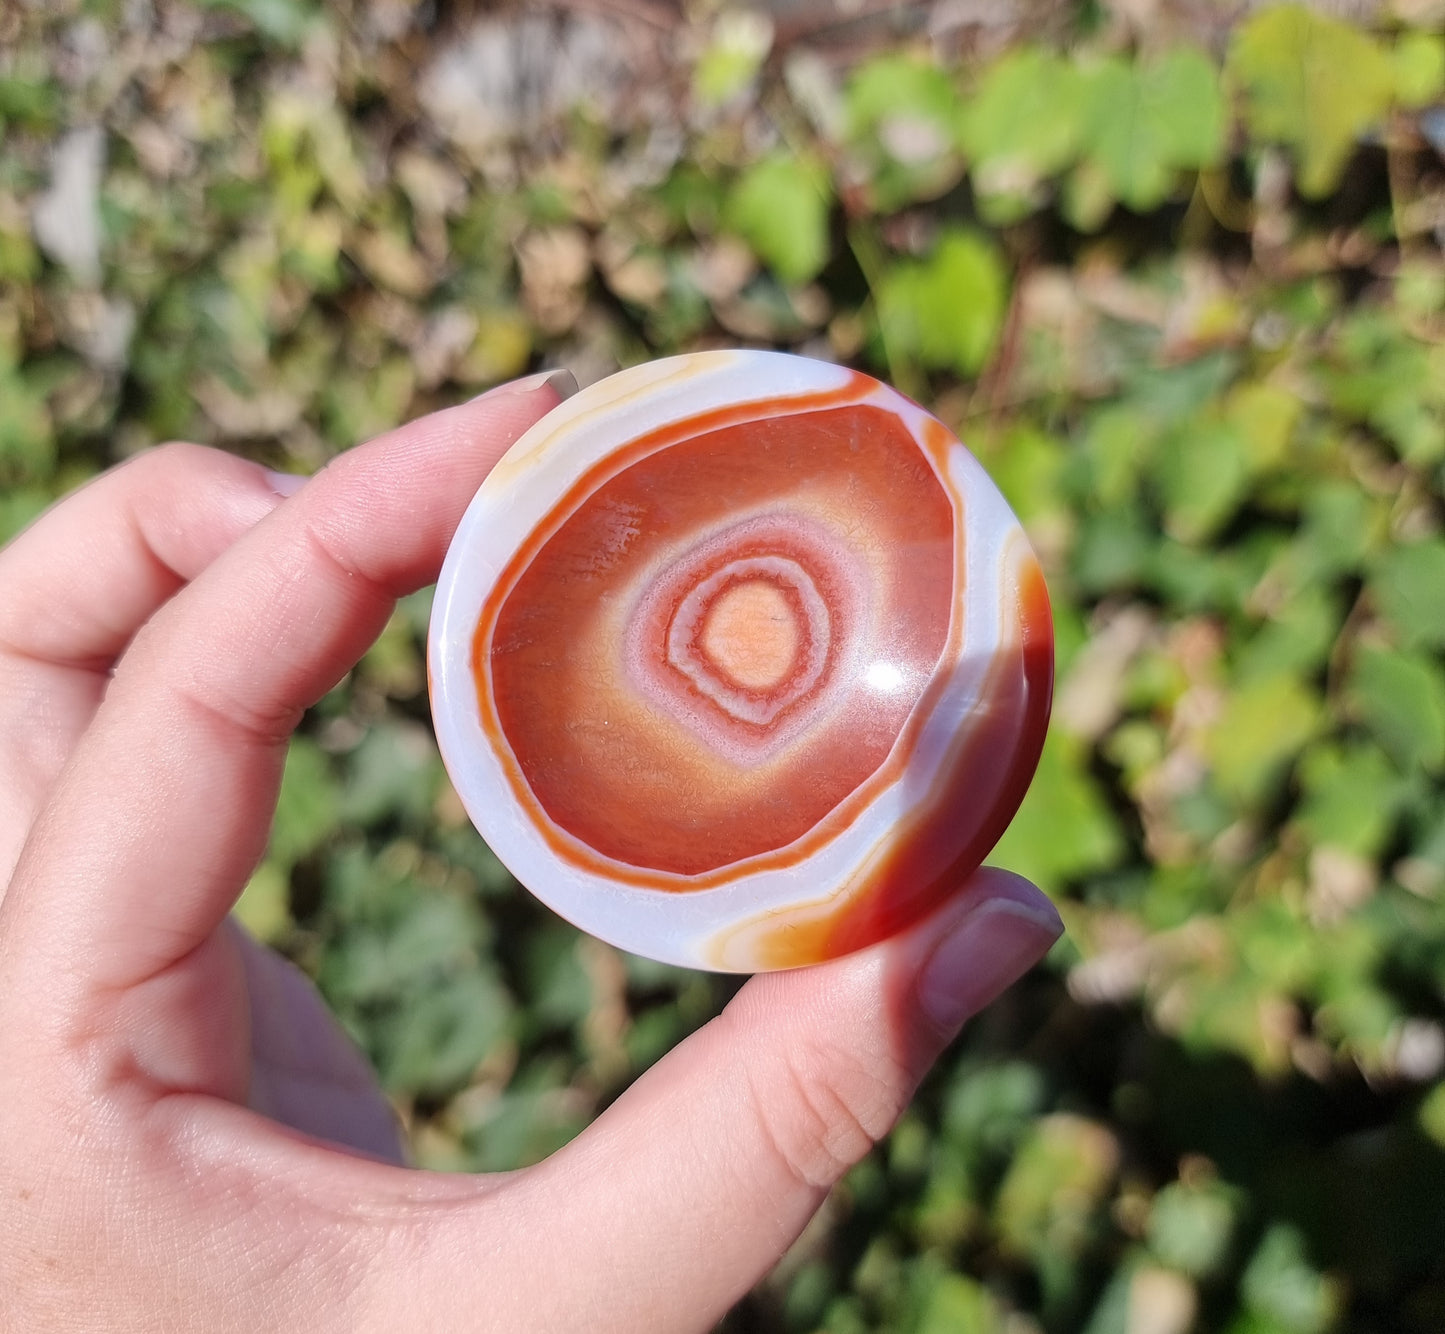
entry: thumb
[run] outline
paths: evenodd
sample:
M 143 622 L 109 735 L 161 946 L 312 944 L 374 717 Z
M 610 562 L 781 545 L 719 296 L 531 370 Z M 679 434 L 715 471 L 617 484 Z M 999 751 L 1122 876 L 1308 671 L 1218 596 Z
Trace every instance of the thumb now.
M 566 1328 L 578 1311 L 589 1311 L 589 1330 L 707 1330 L 776 1263 L 838 1180 L 893 1126 L 923 1077 L 962 1024 L 1038 961 L 1063 931 L 1057 911 L 1037 889 L 1010 873 L 983 869 L 964 891 L 911 931 L 858 954 L 815 967 L 754 977 L 720 1016 L 651 1069 L 580 1138 L 514 1183 L 527 1197 L 524 1215 L 546 1219 L 545 1228 L 518 1239 L 526 1258 L 508 1273 L 546 1275 L 536 1290 L 514 1289 L 519 1329 Z

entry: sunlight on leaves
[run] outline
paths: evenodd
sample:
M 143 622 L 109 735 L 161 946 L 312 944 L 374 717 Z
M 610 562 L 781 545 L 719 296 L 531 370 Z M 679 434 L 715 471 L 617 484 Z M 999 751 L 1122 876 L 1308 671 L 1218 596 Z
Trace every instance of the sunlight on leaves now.
M 829 217 L 832 193 L 827 176 L 812 164 L 780 154 L 759 161 L 738 179 L 725 205 L 725 220 L 785 282 L 804 283 L 815 277 L 829 257 Z
M 1306 195 L 1320 196 L 1332 188 L 1357 137 L 1383 119 L 1394 95 L 1395 77 L 1388 55 L 1373 38 L 1346 24 L 1291 2 L 1261 9 L 1241 26 L 1231 47 L 1228 68 L 1245 92 L 1245 117 L 1252 131 L 1262 138 L 1276 140 L 1293 149 L 1299 162 L 1299 186 Z

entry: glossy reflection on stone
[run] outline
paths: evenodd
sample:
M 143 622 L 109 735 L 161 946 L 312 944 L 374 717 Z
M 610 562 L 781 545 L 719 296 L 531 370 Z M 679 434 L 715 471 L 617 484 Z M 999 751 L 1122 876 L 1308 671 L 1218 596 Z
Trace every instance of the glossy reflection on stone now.
M 430 645 L 434 713 L 444 758 L 470 815 L 498 856 L 532 891 L 581 927 L 624 948 L 673 962 L 735 971 L 794 966 L 849 952 L 903 928 L 960 886 L 1010 820 L 1033 772 L 1046 725 L 1052 677 L 1052 631 L 1042 578 L 1017 522 L 974 459 L 935 419 L 879 382 L 836 366 L 765 352 L 711 352 L 647 364 L 594 385 L 548 414 L 513 447 L 478 493 L 455 538 L 439 584 Z

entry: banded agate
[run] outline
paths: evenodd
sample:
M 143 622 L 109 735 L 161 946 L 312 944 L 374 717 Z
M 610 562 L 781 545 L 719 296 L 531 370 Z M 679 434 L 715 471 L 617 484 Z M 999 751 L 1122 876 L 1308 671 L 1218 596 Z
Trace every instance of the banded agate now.
M 515 444 L 476 494 L 445 560 L 433 615 L 429 654 L 437 738 L 459 796 L 487 843 L 525 886 L 576 925 L 625 949 L 670 962 L 731 972 L 805 965 L 856 950 L 904 928 L 961 886 L 1009 822 L 1034 771 L 1046 727 L 1052 683 L 1052 628 L 1044 582 L 1020 526 L 977 462 L 934 417 L 884 385 L 853 371 L 778 353 L 704 352 L 643 365 L 596 384 L 550 412 Z

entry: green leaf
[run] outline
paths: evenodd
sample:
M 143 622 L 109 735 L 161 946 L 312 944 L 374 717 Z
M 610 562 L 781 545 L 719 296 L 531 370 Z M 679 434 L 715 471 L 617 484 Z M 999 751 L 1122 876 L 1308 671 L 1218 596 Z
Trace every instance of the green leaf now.
M 1230 48 L 1228 69 L 1245 91 L 1245 121 L 1258 138 L 1282 142 L 1295 151 L 1299 166 L 1299 187 L 1307 195 L 1321 197 L 1333 187 L 1358 138 L 1378 124 L 1390 107 L 1396 78 L 1389 56 L 1373 38 L 1354 28 L 1294 2 L 1260 9 L 1240 27 Z
M 1303 797 L 1296 818 L 1314 846 L 1334 846 L 1368 859 L 1377 856 L 1390 839 L 1408 787 L 1382 750 L 1371 744 L 1327 744 L 1310 748 L 1300 764 L 1300 781 Z
M 1206 54 L 1192 47 L 1177 47 L 1145 63 L 1140 71 L 1143 110 L 1158 122 L 1157 128 L 1167 160 L 1177 168 L 1198 170 L 1218 164 L 1226 144 L 1228 118 L 1218 68 Z
M 1377 605 L 1405 648 L 1429 647 L 1439 649 L 1445 648 L 1445 542 L 1434 540 L 1390 548 L 1380 559 L 1369 583 Z
M 872 58 L 859 67 L 850 78 L 846 93 L 846 109 L 849 137 L 853 139 L 875 133 L 892 118 L 905 116 L 926 121 L 935 126 L 952 145 L 958 135 L 962 104 L 949 74 L 933 62 L 912 55 L 889 53 Z
M 1274 467 L 1284 462 L 1295 427 L 1301 415 L 1301 402 L 1298 395 L 1267 383 L 1242 383 L 1231 390 L 1225 405 L 1225 417 L 1243 436 L 1251 469 L 1255 472 Z
M 1442 1148 L 1445 1148 L 1445 1083 L 1437 1083 L 1420 1104 L 1417 1115 L 1420 1126 L 1431 1139 Z
M 1291 1225 L 1275 1224 L 1268 1230 L 1245 1271 L 1240 1286 L 1246 1305 L 1256 1313 L 1272 1319 L 1288 1334 L 1322 1334 L 1331 1327 L 1339 1298 L 1331 1282 L 1310 1265 L 1303 1236 Z
M 1087 516 L 1083 523 L 1073 552 L 1072 575 L 1081 590 L 1094 595 L 1137 585 L 1143 578 L 1158 539 L 1157 532 L 1144 519 L 1135 506 Z
M 1007 305 L 1007 277 L 1002 257 L 993 242 L 979 233 L 954 227 L 944 230 L 932 255 L 924 261 L 900 261 L 885 273 L 876 296 L 879 319 L 890 356 L 911 358 L 927 367 L 951 370 L 964 378 L 975 374 L 987 361 L 998 338 Z
M 962 106 L 950 74 L 933 62 L 909 54 L 887 54 L 869 60 L 856 71 L 848 83 L 845 99 L 846 133 L 856 174 L 866 174 L 867 193 L 873 208 L 887 213 L 917 201 L 935 198 L 956 183 L 962 170 L 958 155 Z
M 1052 514 L 1062 510 L 1066 503 L 1061 493 L 1061 480 L 1066 466 L 1064 448 L 1055 438 L 1029 425 L 1013 424 L 1006 428 L 993 448 L 976 450 L 991 476 L 1016 514 L 1027 523 L 1037 516 Z
M 1067 1257 L 1077 1255 L 1088 1239 L 1091 1215 L 1101 1205 L 1117 1164 L 1117 1141 L 1106 1127 L 1076 1115 L 1054 1114 L 1038 1120 L 1020 1148 L 1000 1186 L 996 1202 L 996 1222 L 1002 1242 L 1015 1253 L 1045 1261 L 1051 1252 Z
M 411 722 L 388 721 L 370 728 L 352 755 L 340 811 L 350 823 L 366 825 L 388 818 L 403 818 L 419 825 L 428 818 L 443 775 L 433 736 L 427 729 Z
M 0 544 L 7 543 L 24 529 L 48 507 L 51 497 L 47 490 L 36 487 L 0 489 Z
M 1129 1334 L 1131 1311 L 1135 1304 L 1132 1296 L 1134 1279 L 1139 1267 L 1136 1258 L 1130 1257 L 1115 1269 L 1093 1309 L 1087 1324 L 1083 1326 L 1082 1334 Z
M 1203 53 L 1180 47 L 1144 64 L 1113 56 L 1084 69 L 1081 77 L 1086 112 L 1083 152 L 1100 169 L 1115 198 L 1136 211 L 1148 211 L 1170 196 L 1177 171 L 1215 164 L 1222 152 L 1225 118 L 1217 71 Z
M 386 1087 L 427 1092 L 445 1092 L 460 1087 L 509 1030 L 512 1014 L 511 997 L 491 971 L 470 970 L 448 977 L 444 983 L 408 996 L 406 1004 L 390 1010 L 378 1028 L 381 1044 L 377 1068 Z
M 278 866 L 287 869 L 316 850 L 337 828 L 340 816 L 340 796 L 329 758 L 314 742 L 305 737 L 294 737 L 288 750 L 271 837 L 269 855 Z
M 1189 426 L 1205 413 L 1234 379 L 1238 370 L 1236 357 L 1227 352 L 1202 355 L 1173 365 L 1153 358 L 1132 358 L 1125 368 L 1130 401 L 1141 411 L 1153 416 L 1163 425 Z
M 1047 1089 L 1041 1070 L 1025 1061 L 1006 1061 L 962 1068 L 950 1088 L 943 1108 L 943 1125 L 949 1139 L 972 1154 L 1005 1154 L 1011 1151 L 1045 1106 Z
M 1390 441 L 1406 461 L 1422 465 L 1445 457 L 1445 353 L 1441 346 L 1410 335 L 1393 314 L 1366 309 L 1342 321 L 1322 384 L 1331 402 L 1343 414 L 1364 422 Z
M 254 938 L 263 942 L 274 942 L 292 927 L 292 921 L 289 904 L 289 879 L 284 869 L 268 858 L 257 868 L 232 910 L 235 917 Z
M 44 133 L 51 130 L 66 100 L 59 84 L 45 78 L 37 71 L 35 77 L 8 70 L 0 73 L 0 131 L 10 126 L 32 132 Z
M 1102 408 L 1089 418 L 1079 457 L 1088 474 L 1081 479 L 1080 491 L 1089 501 L 1111 509 L 1135 497 L 1143 471 L 1152 459 L 1159 434 L 1158 420 L 1128 400 Z
M 912 1326 L 916 1334 L 996 1334 L 1003 1328 L 997 1306 L 985 1288 L 963 1275 L 951 1272 L 944 1272 L 937 1275 L 929 1287 L 917 1323 Z
M 1317 697 L 1292 675 L 1283 674 L 1244 682 L 1229 696 L 1222 713 L 1207 733 L 1205 748 L 1221 791 L 1246 807 L 1265 798 L 1293 757 L 1316 730 L 1321 709 Z
M 1217 1270 L 1227 1257 L 1237 1209 L 1234 1193 L 1214 1183 L 1198 1187 L 1175 1182 L 1160 1191 L 1151 1205 L 1147 1233 L 1150 1248 L 1162 1262 L 1196 1278 L 1205 1277 Z
M 1041 182 L 1076 162 L 1082 139 L 1086 94 L 1082 78 L 1071 62 L 1038 47 L 1024 46 L 1005 54 L 985 72 L 964 112 L 961 141 L 973 162 L 972 179 L 987 221 L 1000 223 L 1017 219 L 1032 209 L 1034 195 Z
M 364 864 L 354 869 L 362 883 L 351 891 L 363 897 L 359 906 L 366 912 L 352 917 L 336 948 L 327 953 L 320 973 L 327 995 L 341 1005 L 356 1008 L 383 1006 L 392 1001 L 410 1000 L 426 988 L 447 987 L 479 967 L 479 951 L 486 940 L 488 925 L 473 901 L 451 893 L 427 889 L 410 880 Z
M 1050 891 L 1072 879 L 1113 866 L 1124 852 L 1124 843 L 1113 817 L 1086 768 L 1087 750 L 1075 739 L 1054 728 L 1046 740 L 1037 773 L 1018 813 L 988 859 L 989 864 L 1009 867 Z
M 0 488 L 7 491 L 17 483 L 44 480 L 51 476 L 56 463 L 57 449 L 53 425 L 43 396 L 23 374 L 0 364 Z
M 1388 516 L 1378 500 L 1353 483 L 1331 478 L 1312 486 L 1305 501 L 1300 534 L 1295 547 L 1295 557 L 1299 565 L 1298 575 L 1302 582 L 1325 580 L 1360 571 L 1385 533 Z
M 1445 36 L 1420 31 L 1402 33 L 1396 44 L 1393 54 L 1396 99 L 1405 107 L 1422 108 L 1437 100 L 1445 89 Z
M 1214 533 L 1232 514 L 1246 494 L 1250 468 L 1248 444 L 1240 431 L 1225 423 L 1207 423 L 1189 431 L 1172 433 L 1159 447 L 1157 470 L 1166 510 L 1166 530 L 1179 541 L 1197 543 Z
M 1349 691 L 1356 708 L 1386 751 L 1407 771 L 1419 765 L 1433 772 L 1445 764 L 1445 672 L 1437 662 L 1422 655 L 1367 648 L 1359 650 L 1350 678 Z
M 759 161 L 739 178 L 728 196 L 724 211 L 725 221 L 785 283 L 802 284 L 814 279 L 830 255 L 829 224 L 832 188 L 825 173 L 810 163 L 782 153 Z
M 712 107 L 721 106 L 746 92 L 755 80 L 772 45 L 772 26 L 763 15 L 748 10 L 724 10 L 717 18 L 710 41 L 698 60 L 693 76 L 693 92 L 701 104 Z
M 1240 681 L 1291 671 L 1306 677 L 1314 674 L 1325 664 L 1339 633 L 1342 617 L 1338 599 L 1318 584 L 1310 583 L 1289 599 L 1237 653 L 1235 677 Z
M 489 1172 L 509 1171 L 536 1163 L 563 1146 L 586 1125 L 586 1109 L 566 1086 L 567 1071 L 560 1061 L 536 1061 L 518 1076 L 499 1099 L 483 1104 L 468 1117 L 467 1140 L 474 1145 L 475 1159 L 474 1170 Z
M 567 1029 L 581 1025 L 588 1015 L 594 1000 L 592 984 L 579 956 L 579 937 L 577 931 L 558 922 L 550 929 L 536 933 L 527 943 L 523 960 L 529 1020 L 541 1029 Z

